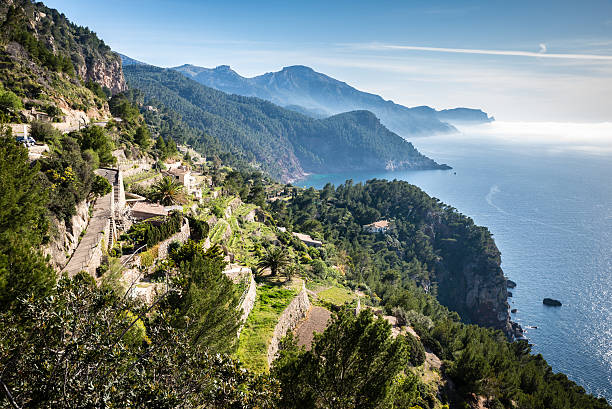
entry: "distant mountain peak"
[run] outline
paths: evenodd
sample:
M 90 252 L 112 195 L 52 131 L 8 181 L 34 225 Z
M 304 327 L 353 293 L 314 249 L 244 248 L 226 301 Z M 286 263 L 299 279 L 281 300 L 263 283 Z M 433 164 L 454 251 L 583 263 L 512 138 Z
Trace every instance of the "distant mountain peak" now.
M 223 72 L 234 72 L 229 65 L 220 65 L 216 67 L 215 66 L 214 71 Z
M 307 66 L 301 65 L 291 65 L 293 66 L 289 66 L 283 67 L 282 71 L 293 71 L 312 72 L 317 72 L 312 68 Z
M 246 96 L 255 96 L 282 106 L 289 106 L 302 113 L 317 112 L 310 115 L 315 118 L 336 115 L 344 112 L 363 110 L 370 111 L 379 118 L 381 123 L 394 132 L 405 137 L 457 131 L 450 123 L 471 122 L 485 122 L 489 119 L 486 114 L 470 110 L 452 110 L 438 111 L 428 106 L 420 106 L 411 108 L 388 101 L 377 95 L 361 91 L 348 84 L 303 65 L 292 65 L 284 67 L 279 71 L 248 78 L 242 77 L 228 66 L 221 66 L 214 69 L 176 68 L 176 70 L 204 85 L 226 92 Z

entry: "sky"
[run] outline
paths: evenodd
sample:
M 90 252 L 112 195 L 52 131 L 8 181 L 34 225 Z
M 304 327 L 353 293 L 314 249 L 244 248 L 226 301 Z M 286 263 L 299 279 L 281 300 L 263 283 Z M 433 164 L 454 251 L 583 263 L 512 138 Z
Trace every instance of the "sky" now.
M 44 3 L 62 12 L 75 23 L 89 27 L 116 51 L 153 65 L 169 67 L 187 63 L 207 67 L 229 65 L 241 75 L 250 77 L 294 65 L 306 65 L 360 89 L 407 106 L 428 105 L 438 109 L 462 106 L 480 108 L 499 119 L 513 121 L 612 122 L 612 0 L 502 1 L 436 0 L 422 1 L 397 0 L 359 1 L 269 1 L 235 0 L 229 1 L 161 0 L 48 0 Z

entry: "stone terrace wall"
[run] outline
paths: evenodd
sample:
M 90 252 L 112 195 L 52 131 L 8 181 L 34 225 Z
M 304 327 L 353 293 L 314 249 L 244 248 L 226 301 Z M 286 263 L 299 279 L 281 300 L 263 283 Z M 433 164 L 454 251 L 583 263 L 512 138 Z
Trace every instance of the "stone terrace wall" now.
M 256 289 L 257 286 L 251 268 L 246 267 L 235 264 L 229 264 L 223 272 L 233 283 L 237 284 L 247 276 L 249 280 L 249 284 L 247 288 L 241 296 L 239 307 L 242 311 L 242 314 L 240 319 L 241 323 L 238 333 L 239 338 L 242 329 L 249 315 L 255 304 L 257 292 Z
M 293 330 L 301 320 L 305 317 L 311 306 L 305 286 L 303 285 L 301 292 L 295 297 L 283 312 L 279 318 L 278 322 L 275 327 L 274 332 L 269 344 L 267 357 L 269 366 L 273 361 L 277 354 L 280 341 L 286 334 L 288 330 Z
M 186 242 L 190 236 L 190 227 L 187 219 L 184 219 L 184 223 L 180 231 L 169 238 L 159 243 L 158 259 L 165 259 L 168 255 L 168 248 L 171 243 L 175 241 L 182 243 Z
M 250 272 L 250 280 L 248 290 L 247 288 L 246 293 L 240 304 L 240 308 L 242 309 L 243 313 L 241 317 L 242 324 L 240 329 L 241 329 L 249 315 L 254 306 L 255 301 L 257 293 L 256 292 L 256 283 L 254 279 L 254 275 Z
M 76 206 L 76 213 L 67 224 L 64 220 L 52 219 L 52 229 L 53 233 L 49 244 L 43 250 L 44 254 L 50 256 L 50 264 L 59 271 L 63 268 L 79 244 L 79 238 L 82 232 L 86 229 L 90 219 L 89 210 L 89 202 L 83 201 Z

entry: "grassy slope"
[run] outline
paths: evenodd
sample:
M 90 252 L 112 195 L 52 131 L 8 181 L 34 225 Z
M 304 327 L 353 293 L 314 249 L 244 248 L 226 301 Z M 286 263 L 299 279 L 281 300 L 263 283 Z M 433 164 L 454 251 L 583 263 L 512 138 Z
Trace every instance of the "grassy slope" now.
M 297 294 L 296 289 L 267 285 L 263 285 L 257 287 L 257 297 L 254 308 L 248 318 L 240 337 L 237 353 L 237 357 L 244 363 L 246 367 L 255 371 L 260 372 L 268 370 L 267 355 L 268 345 L 279 317 L 290 302 Z

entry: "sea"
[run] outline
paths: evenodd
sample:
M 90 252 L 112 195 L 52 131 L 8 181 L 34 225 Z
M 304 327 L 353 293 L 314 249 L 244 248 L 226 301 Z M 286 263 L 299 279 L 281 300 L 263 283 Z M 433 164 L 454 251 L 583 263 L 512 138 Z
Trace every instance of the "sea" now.
M 561 372 L 596 396 L 604 397 L 612 404 L 612 124 L 492 122 L 494 123 L 459 128 L 460 133 L 414 138 L 410 140 L 419 151 L 441 163 L 453 166 L 451 170 L 376 172 L 361 172 L 311 175 L 297 185 L 320 188 L 329 182 L 337 186 L 350 178 L 356 183 L 375 178 L 408 181 L 474 219 L 476 223 L 489 228 L 502 254 L 502 267 L 506 276 L 517 283 L 508 301 L 512 309 L 518 309 L 510 318 L 523 326 L 534 353 L 541 353 L 555 372 Z M 546 297 L 557 299 L 564 304 L 559 308 L 543 306 L 542 300 Z

